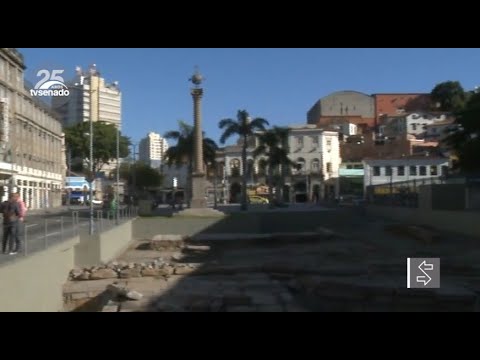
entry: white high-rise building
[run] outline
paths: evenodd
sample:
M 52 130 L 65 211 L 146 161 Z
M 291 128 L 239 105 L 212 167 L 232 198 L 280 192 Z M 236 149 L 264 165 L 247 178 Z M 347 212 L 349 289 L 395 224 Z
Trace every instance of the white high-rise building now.
M 52 102 L 53 108 L 61 115 L 64 126 L 71 126 L 81 122 L 89 121 L 92 114 L 92 121 L 100 121 L 113 124 L 121 130 L 121 92 L 116 81 L 110 84 L 106 83 L 104 78 L 101 77 L 95 65 L 92 65 L 87 72 L 82 71 L 81 67 L 77 67 L 75 77 L 67 83 L 70 94 L 67 101 L 63 98 L 54 98 Z M 89 109 L 92 105 L 92 111 Z
M 108 83 L 102 77 L 95 64 L 92 64 L 87 71 L 83 71 L 80 67 L 76 67 L 76 74 L 74 78 L 65 82 L 70 93 L 67 99 L 59 97 L 52 99 L 52 107 L 59 115 L 64 126 L 69 127 L 82 122 L 97 121 L 115 125 L 120 131 L 122 127 L 121 108 L 122 96 L 118 82 Z M 112 170 L 116 169 L 117 163 L 113 158 L 109 163 L 103 166 L 101 170 L 105 176 L 109 176 Z
M 157 133 L 153 132 L 149 132 L 146 137 L 141 140 L 139 146 L 139 160 L 144 162 L 154 168 L 160 168 L 161 165 L 164 158 L 164 155 L 168 148 L 168 144 L 167 140 Z

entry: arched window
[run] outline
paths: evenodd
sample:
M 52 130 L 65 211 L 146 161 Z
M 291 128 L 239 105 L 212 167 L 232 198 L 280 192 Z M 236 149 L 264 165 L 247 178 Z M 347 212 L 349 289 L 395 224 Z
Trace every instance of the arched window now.
M 297 173 L 300 173 L 305 172 L 306 168 L 306 163 L 304 158 L 297 158 L 296 163 L 294 167 Z
M 231 176 L 235 177 L 240 176 L 240 160 L 238 159 L 232 159 L 230 162 L 230 170 Z
M 320 170 L 320 163 L 319 159 L 313 159 L 311 162 L 311 171 L 315 173 L 318 173 Z

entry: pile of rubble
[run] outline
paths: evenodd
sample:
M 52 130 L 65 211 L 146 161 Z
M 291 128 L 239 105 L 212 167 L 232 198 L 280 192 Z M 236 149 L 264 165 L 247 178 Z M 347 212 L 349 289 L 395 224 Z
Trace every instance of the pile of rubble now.
M 169 276 L 173 274 L 180 275 L 188 274 L 196 270 L 199 266 L 199 264 L 176 264 L 165 261 L 163 258 L 159 258 L 151 262 L 145 263 L 134 263 L 118 262 L 114 261 L 104 265 L 87 267 L 80 269 L 73 269 L 70 273 L 69 279 L 74 281 L 89 280 L 112 279 L 120 278 L 121 279 L 152 276 L 150 277 Z M 179 256 L 173 256 L 175 260 L 179 259 Z

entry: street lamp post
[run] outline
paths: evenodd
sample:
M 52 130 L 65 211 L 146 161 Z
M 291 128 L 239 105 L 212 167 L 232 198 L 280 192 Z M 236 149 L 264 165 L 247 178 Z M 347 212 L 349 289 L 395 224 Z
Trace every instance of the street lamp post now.
M 224 163 L 223 170 L 223 202 L 224 204 L 228 204 L 229 200 L 228 183 L 228 179 L 227 168 L 225 164 Z
M 214 177 L 213 181 L 214 189 L 214 209 L 217 209 L 218 204 L 217 199 L 217 164 L 215 160 L 213 164 L 214 168 Z
M 136 195 L 136 148 L 137 144 L 132 144 L 133 150 L 133 157 L 132 172 L 131 177 L 132 175 L 132 189 L 133 201 L 135 205 Z
M 72 160 L 71 155 L 71 149 L 69 145 L 68 150 L 68 165 L 67 176 L 70 177 L 71 175 L 71 164 Z M 68 206 L 71 206 L 71 191 L 72 190 L 68 191 L 68 197 L 67 202 Z
M 311 186 L 309 182 L 309 174 L 307 170 L 308 169 L 305 169 L 306 183 L 306 195 L 307 193 L 306 200 L 307 204 L 310 200 L 310 186 Z
M 117 128 L 116 135 L 116 165 L 117 163 L 116 170 L 116 200 L 117 204 L 116 209 L 116 219 L 115 221 L 118 226 L 119 223 L 119 207 L 120 203 L 119 198 L 119 191 L 120 171 L 120 165 L 119 161 L 120 155 L 120 130 L 121 129 Z
M 89 221 L 89 234 L 93 236 L 94 230 L 94 218 L 93 195 L 93 183 L 94 179 L 93 152 L 93 117 L 94 113 L 93 106 L 93 93 L 92 84 L 90 84 L 90 108 L 89 131 L 89 168 L 90 172 L 88 182 L 89 180 L 89 208 L 90 212 Z

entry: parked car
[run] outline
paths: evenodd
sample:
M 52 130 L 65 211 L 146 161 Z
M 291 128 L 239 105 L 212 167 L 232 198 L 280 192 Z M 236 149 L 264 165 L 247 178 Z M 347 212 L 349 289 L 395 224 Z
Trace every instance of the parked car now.
M 269 200 L 263 197 L 254 195 L 253 196 L 249 196 L 248 199 L 251 204 L 268 204 L 269 202 Z

